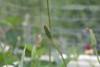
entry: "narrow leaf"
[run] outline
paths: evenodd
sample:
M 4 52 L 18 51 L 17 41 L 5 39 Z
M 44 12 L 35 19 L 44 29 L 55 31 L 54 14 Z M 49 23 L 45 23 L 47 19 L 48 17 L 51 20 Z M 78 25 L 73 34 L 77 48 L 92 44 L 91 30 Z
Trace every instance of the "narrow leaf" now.
M 36 48 L 37 47 L 33 46 L 31 54 L 31 56 L 33 60 L 36 59 Z
M 25 55 L 26 45 L 23 51 L 21 59 L 19 63 L 18 67 L 24 67 L 23 64 Z

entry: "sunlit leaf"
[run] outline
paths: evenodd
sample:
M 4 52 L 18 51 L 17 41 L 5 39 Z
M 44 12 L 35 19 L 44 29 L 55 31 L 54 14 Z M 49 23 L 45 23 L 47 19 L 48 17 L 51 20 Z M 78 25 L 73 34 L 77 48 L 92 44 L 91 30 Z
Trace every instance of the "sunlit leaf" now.
M 25 67 L 23 65 L 25 54 L 26 46 L 23 51 L 21 59 L 19 64 L 18 67 Z
M 33 46 L 31 54 L 31 56 L 33 60 L 36 59 L 36 54 L 37 56 L 36 51 L 36 50 L 35 46 Z
M 32 51 L 32 45 L 28 44 L 26 45 L 25 45 L 27 50 Z

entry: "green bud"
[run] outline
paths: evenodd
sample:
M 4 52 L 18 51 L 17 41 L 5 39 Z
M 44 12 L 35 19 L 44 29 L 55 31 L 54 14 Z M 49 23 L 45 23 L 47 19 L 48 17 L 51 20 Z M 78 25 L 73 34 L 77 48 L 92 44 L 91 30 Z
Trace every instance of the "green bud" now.
M 90 40 L 92 45 L 96 45 L 97 44 L 95 36 L 92 29 L 88 29 L 87 27 L 88 32 L 89 30 Z
M 44 29 L 46 34 L 49 39 L 53 39 L 52 38 L 49 28 L 45 25 L 44 24 Z

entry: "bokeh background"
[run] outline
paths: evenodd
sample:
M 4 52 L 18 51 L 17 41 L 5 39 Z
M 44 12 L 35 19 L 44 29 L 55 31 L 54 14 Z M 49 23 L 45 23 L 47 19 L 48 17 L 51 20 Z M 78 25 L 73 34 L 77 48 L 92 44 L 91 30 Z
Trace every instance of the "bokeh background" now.
M 100 19 L 100 4 L 99 0 L 49 0 L 49 4 L 51 20 L 52 27 L 51 28 L 52 34 L 54 37 L 54 38 L 58 44 L 58 45 L 62 51 L 62 52 L 66 53 L 70 53 L 72 47 L 76 48 L 76 50 L 84 50 L 84 45 L 90 42 L 88 34 L 85 29 L 88 28 L 89 28 L 93 29 L 95 36 L 96 34 L 97 44 L 99 45 L 100 40 Z M 48 46 L 49 48 L 51 43 L 50 43 L 44 32 L 43 25 L 48 25 L 48 17 L 47 8 L 47 4 L 46 0 L 0 0 L 0 41 L 13 47 L 14 48 L 18 46 L 25 44 L 25 43 L 34 45 L 36 43 L 38 35 L 41 34 L 43 38 L 42 42 L 42 46 L 45 46 L 45 50 L 46 48 L 48 51 Z M 100 47 L 98 45 L 98 48 Z

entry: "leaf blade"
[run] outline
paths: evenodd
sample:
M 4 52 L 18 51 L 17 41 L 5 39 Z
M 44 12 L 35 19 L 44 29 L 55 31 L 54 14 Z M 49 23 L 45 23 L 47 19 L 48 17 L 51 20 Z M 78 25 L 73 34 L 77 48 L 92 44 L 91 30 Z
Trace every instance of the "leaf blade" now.
M 23 51 L 21 59 L 19 63 L 18 67 L 24 67 L 23 64 L 25 55 L 26 45 Z

